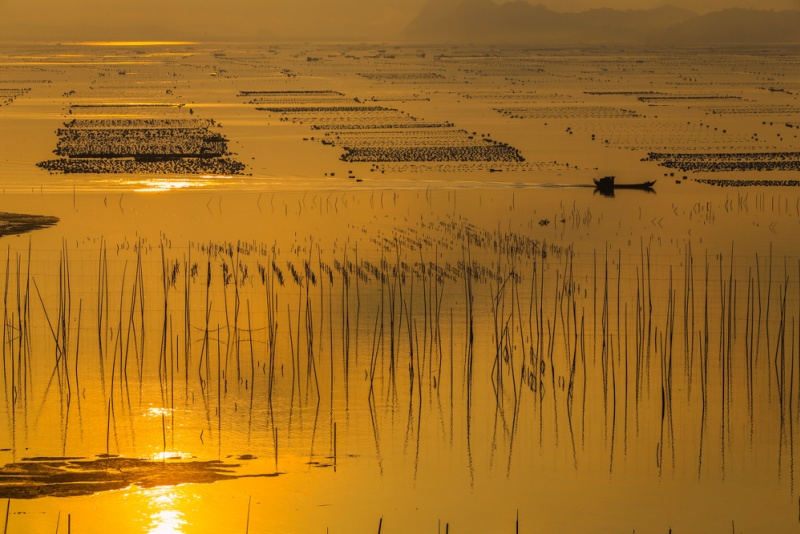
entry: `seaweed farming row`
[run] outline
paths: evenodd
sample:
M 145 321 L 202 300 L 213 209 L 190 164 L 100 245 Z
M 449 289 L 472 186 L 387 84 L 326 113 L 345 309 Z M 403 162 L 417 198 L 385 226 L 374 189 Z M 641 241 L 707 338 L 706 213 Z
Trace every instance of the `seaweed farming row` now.
M 56 130 L 58 141 L 54 153 L 60 158 L 40 162 L 36 165 L 51 172 L 72 173 L 151 173 L 221 175 L 233 175 L 242 173 L 246 166 L 230 157 L 227 138 L 219 132 L 211 129 L 220 127 L 211 119 L 142 117 L 144 118 L 80 118 L 64 123 L 63 127 Z M 107 105 L 74 105 L 70 108 L 111 109 L 121 109 L 143 113 L 148 112 L 153 108 L 165 108 L 171 110 L 181 110 L 182 106 L 147 104 Z
M 32 90 L 29 88 L 16 88 L 0 87 L 0 106 L 9 105 L 13 103 L 15 99 L 26 94 Z
M 379 72 L 361 72 L 357 75 L 367 79 L 384 83 L 423 83 L 428 82 L 439 83 L 447 77 L 439 73 L 435 72 L 415 71 L 381 71 Z
M 635 118 L 639 115 L 632 110 L 602 106 L 514 106 L 516 107 L 495 108 L 495 111 L 512 119 L 552 119 L 556 118 L 563 119 L 606 119 Z
M 800 152 L 780 151 L 782 152 L 722 153 L 662 153 L 652 152 L 648 154 L 648 160 L 657 162 L 663 167 L 676 169 L 686 172 L 774 171 L 795 171 L 800 170 Z
M 754 180 L 709 179 L 696 179 L 697 182 L 723 187 L 795 187 L 800 186 L 800 180 L 784 180 L 776 179 Z
M 336 103 L 329 101 L 333 93 L 337 99 L 345 96 L 341 93 L 302 90 L 293 93 L 289 91 L 241 91 L 240 96 L 258 97 L 251 102 L 257 105 L 256 110 L 282 115 L 282 119 L 310 125 L 312 129 L 325 131 L 322 143 L 331 146 L 341 146 L 344 152 L 339 159 L 346 162 L 378 163 L 389 162 L 473 162 L 512 163 L 525 161 L 519 151 L 507 144 L 483 137 L 476 137 L 463 130 L 455 129 L 452 124 L 426 122 L 394 108 L 362 102 L 358 99 Z M 396 146 L 401 134 L 403 146 Z M 286 105 L 287 99 L 294 105 Z

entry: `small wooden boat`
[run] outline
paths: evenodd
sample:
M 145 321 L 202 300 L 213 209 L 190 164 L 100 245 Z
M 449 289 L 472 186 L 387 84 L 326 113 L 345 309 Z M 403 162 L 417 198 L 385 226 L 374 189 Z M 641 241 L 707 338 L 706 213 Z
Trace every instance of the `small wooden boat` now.
M 639 183 L 633 183 L 623 184 L 615 182 L 615 176 L 606 176 L 599 179 L 593 179 L 597 190 L 603 194 L 609 194 L 613 195 L 613 192 L 618 189 L 635 189 L 649 191 L 653 191 L 653 186 L 656 181 L 647 181 Z

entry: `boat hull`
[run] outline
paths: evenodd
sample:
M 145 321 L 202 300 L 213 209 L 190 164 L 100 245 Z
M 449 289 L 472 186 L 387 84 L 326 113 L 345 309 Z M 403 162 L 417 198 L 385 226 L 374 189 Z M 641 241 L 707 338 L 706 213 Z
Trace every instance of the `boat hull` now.
M 617 189 L 636 189 L 645 190 L 652 189 L 656 181 L 647 181 L 639 183 L 623 184 L 619 184 L 612 182 L 603 182 L 602 180 L 594 179 L 595 186 L 600 189 L 614 190 Z

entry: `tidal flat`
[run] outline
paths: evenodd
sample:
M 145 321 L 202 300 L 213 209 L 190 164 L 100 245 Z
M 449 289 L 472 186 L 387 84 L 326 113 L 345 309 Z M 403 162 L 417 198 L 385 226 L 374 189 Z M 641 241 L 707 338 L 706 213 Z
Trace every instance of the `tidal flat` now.
M 137 532 L 793 532 L 800 522 L 800 473 L 795 465 L 800 405 L 800 191 L 797 187 L 800 77 L 796 48 L 623 50 L 321 45 L 177 44 L 102 46 L 64 43 L 6 46 L 0 58 L 0 185 L 5 202 L 0 250 L 3 381 L 0 414 L 0 502 L 7 532 Z M 592 180 L 610 175 L 622 184 L 655 181 L 652 190 L 597 191 Z

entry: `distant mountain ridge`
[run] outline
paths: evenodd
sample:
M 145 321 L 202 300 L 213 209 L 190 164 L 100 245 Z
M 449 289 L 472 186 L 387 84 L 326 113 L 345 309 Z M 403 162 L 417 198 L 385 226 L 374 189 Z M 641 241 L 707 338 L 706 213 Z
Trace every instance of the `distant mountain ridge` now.
M 520 0 L 499 4 L 489 0 L 428 0 L 417 17 L 402 32 L 401 39 L 411 41 L 441 43 L 576 45 L 611 44 L 759 44 L 800 42 L 800 10 L 770 11 L 743 9 L 729 9 L 700 15 L 684 9 L 668 6 L 645 10 L 620 10 L 604 8 L 575 13 L 558 12 Z
M 625 10 L 601 8 L 578 12 L 561 12 L 533 3 L 541 0 L 512 0 L 499 4 L 500 0 L 417 0 L 424 3 L 413 21 L 409 12 L 403 12 L 402 20 L 394 13 L 391 30 L 384 33 L 359 33 L 359 28 L 373 28 L 369 24 L 344 26 L 326 23 L 324 28 L 297 33 L 280 26 L 274 27 L 268 11 L 243 15 L 231 10 L 215 24 L 200 23 L 202 11 L 192 11 L 197 17 L 185 19 L 173 9 L 168 17 L 157 17 L 146 20 L 128 19 L 121 15 L 103 17 L 97 12 L 89 16 L 77 9 L 70 17 L 40 16 L 22 8 L 22 2 L 13 17 L 0 8 L 0 42 L 46 41 L 50 42 L 98 41 L 303 42 L 372 42 L 377 38 L 379 42 L 435 44 L 515 45 L 553 47 L 621 45 L 663 46 L 800 44 L 800 9 L 778 11 L 732 8 L 700 14 L 674 6 Z M 159 0 L 138 0 L 155 6 Z M 666 0 L 689 5 L 689 0 Z M 406 9 L 417 10 L 419 2 Z M 5 8 L 16 3 L 6 1 Z M 245 25 L 242 16 L 248 17 Z

